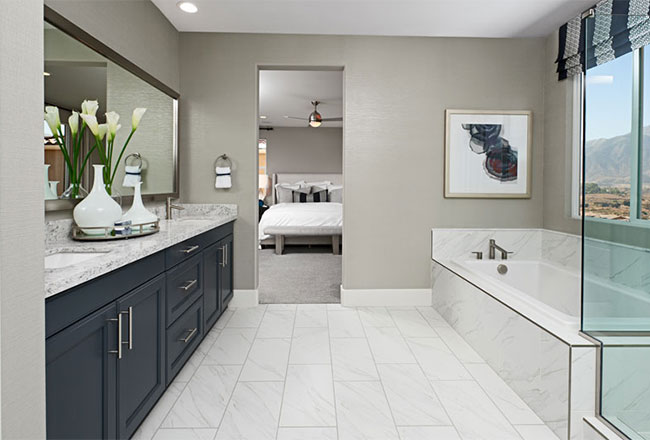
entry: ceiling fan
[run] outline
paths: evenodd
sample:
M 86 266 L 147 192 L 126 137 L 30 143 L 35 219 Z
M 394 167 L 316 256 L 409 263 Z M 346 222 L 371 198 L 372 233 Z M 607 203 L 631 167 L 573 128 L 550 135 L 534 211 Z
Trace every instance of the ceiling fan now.
M 315 100 L 310 102 L 314 107 L 314 111 L 309 114 L 308 118 L 285 116 L 285 118 L 290 119 L 295 119 L 308 121 L 309 126 L 315 128 L 320 127 L 323 122 L 327 122 L 342 121 L 343 119 L 342 117 L 330 118 L 323 118 L 317 110 L 317 106 L 322 102 Z

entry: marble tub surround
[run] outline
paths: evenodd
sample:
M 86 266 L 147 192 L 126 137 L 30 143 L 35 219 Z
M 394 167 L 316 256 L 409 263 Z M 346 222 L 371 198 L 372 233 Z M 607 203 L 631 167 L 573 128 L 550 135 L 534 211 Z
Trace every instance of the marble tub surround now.
M 432 234 L 432 260 L 447 269 L 467 283 L 479 289 L 487 295 L 547 330 L 556 337 L 570 345 L 578 345 L 591 344 L 579 335 L 579 322 L 580 292 L 579 277 L 581 240 L 578 236 L 539 229 L 433 229 Z M 472 252 L 477 251 L 483 252 L 482 264 L 488 264 L 489 239 L 495 239 L 498 245 L 513 253 L 505 263 L 522 261 L 550 265 L 553 272 L 561 271 L 574 281 L 575 292 L 570 289 L 566 293 L 576 296 L 572 314 L 558 314 L 552 307 L 529 295 L 522 294 L 517 290 L 501 281 L 496 276 L 488 276 L 477 267 L 473 267 L 476 257 Z M 498 251 L 496 261 L 501 261 Z M 435 285 L 435 271 L 432 279 Z M 514 272 L 516 266 L 510 266 Z
M 581 236 L 574 235 L 543 229 L 471 229 L 449 228 L 437 228 L 432 230 L 431 244 L 432 248 L 432 259 L 438 261 L 477 258 L 471 252 L 482 251 L 484 260 L 488 258 L 489 244 L 489 239 L 495 239 L 498 245 L 514 253 L 508 257 L 520 260 L 541 260 L 578 270 L 581 268 Z
M 447 266 L 434 261 L 432 269 L 432 306 L 462 338 L 464 342 L 480 356 L 553 431 L 562 440 L 578 440 L 582 438 L 582 417 L 595 414 L 595 384 L 596 347 L 578 334 L 577 329 L 555 328 L 551 332 L 547 326 L 554 327 L 552 322 L 536 322 L 524 313 L 507 305 L 457 273 L 463 266 Z M 563 337 L 558 337 L 553 331 L 558 331 Z
M 185 210 L 178 212 L 174 220 L 160 220 L 160 232 L 148 236 L 131 239 L 110 241 L 88 242 L 73 241 L 70 237 L 71 220 L 60 220 L 46 223 L 46 232 L 52 235 L 46 239 L 46 255 L 64 252 L 102 252 L 103 254 L 78 264 L 55 269 L 49 269 L 44 271 L 45 297 L 47 298 L 138 260 L 146 257 L 175 244 L 234 220 L 237 218 L 237 205 L 183 204 Z M 162 216 L 157 212 L 155 213 L 164 219 L 164 205 Z

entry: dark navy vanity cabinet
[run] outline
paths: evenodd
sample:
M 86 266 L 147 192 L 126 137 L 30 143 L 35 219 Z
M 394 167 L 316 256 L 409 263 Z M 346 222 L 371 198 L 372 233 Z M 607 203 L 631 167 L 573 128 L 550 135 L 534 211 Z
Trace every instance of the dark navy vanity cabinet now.
M 231 222 L 54 296 L 46 299 L 46 368 L 47 436 L 51 439 L 77 439 L 130 438 L 134 432 L 228 305 L 233 293 L 232 274 L 233 226 Z

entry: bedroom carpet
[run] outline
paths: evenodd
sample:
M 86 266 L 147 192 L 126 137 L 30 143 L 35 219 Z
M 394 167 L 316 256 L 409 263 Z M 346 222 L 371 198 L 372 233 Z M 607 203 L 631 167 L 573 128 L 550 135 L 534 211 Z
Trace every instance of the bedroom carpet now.
M 340 255 L 333 255 L 330 247 L 314 247 L 310 249 L 304 246 L 286 246 L 284 255 L 276 255 L 273 249 L 259 249 L 259 299 L 261 304 L 304 304 L 327 303 L 340 303 L 340 288 L 342 277 L 342 260 Z

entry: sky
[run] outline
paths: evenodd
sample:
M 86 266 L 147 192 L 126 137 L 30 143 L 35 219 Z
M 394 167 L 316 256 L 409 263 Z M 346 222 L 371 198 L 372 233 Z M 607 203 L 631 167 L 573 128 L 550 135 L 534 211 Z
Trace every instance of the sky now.
M 586 105 L 585 109 L 586 141 L 602 138 L 609 138 L 629 133 L 631 129 L 633 84 L 633 68 L 634 56 L 632 52 L 605 64 L 589 69 L 586 75 Z M 646 57 L 645 64 L 648 79 L 646 83 L 650 85 L 650 57 Z M 644 116 L 644 125 L 648 125 L 650 118 L 650 105 L 645 105 L 648 110 Z M 644 104 L 650 104 L 650 90 L 644 96 Z

